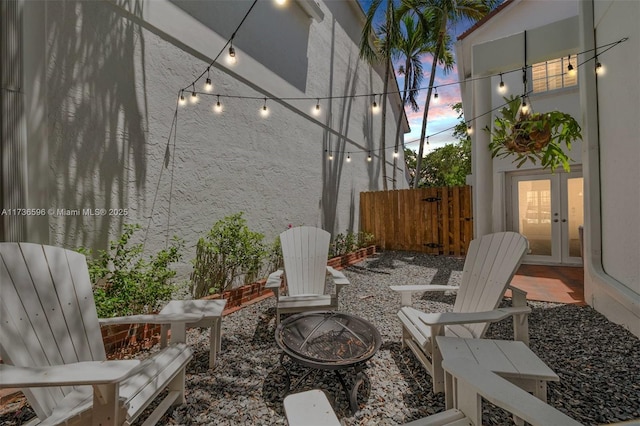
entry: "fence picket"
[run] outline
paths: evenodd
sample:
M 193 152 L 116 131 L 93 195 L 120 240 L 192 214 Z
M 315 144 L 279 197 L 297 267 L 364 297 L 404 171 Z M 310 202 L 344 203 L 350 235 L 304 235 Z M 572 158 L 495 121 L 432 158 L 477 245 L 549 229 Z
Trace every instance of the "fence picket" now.
M 471 188 L 467 186 L 447 188 L 426 188 L 386 191 L 366 192 L 360 193 L 360 230 L 375 235 L 377 245 L 384 249 L 392 250 L 415 251 L 428 253 L 460 256 L 465 254 L 472 237 L 473 228 L 471 199 Z M 438 201 L 425 201 L 438 198 Z

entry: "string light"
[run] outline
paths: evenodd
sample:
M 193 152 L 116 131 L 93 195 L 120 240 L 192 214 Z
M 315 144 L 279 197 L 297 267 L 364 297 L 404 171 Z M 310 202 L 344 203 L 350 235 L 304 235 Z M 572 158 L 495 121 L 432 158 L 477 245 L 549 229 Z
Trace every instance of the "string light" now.
M 503 80 L 503 73 L 500 73 L 500 81 L 498 89 L 499 93 L 503 94 L 506 93 L 507 89 L 507 88 Z
M 210 73 L 210 67 L 208 67 L 207 70 L 207 76 L 204 87 L 206 92 L 211 92 L 213 88 L 212 81 L 211 82 L 209 71 Z
M 376 101 L 376 96 L 375 94 L 371 96 L 373 96 L 372 111 L 375 115 L 376 114 L 379 112 L 379 106 Z
M 329 151 L 328 159 L 331 161 L 333 160 L 333 155 L 331 151 Z
M 315 106 L 312 110 L 313 115 L 314 115 L 318 116 L 321 112 L 320 101 L 319 97 Z
M 429 145 L 429 136 L 427 136 L 426 140 L 426 144 Z
M 397 150 L 398 149 L 394 149 L 393 157 L 396 158 L 400 155 L 399 154 Z
M 468 123 L 466 132 L 467 132 L 468 136 L 469 135 L 473 134 L 473 128 L 471 123 Z
M 521 107 L 521 111 L 523 114 L 527 114 L 529 111 L 529 107 L 527 103 L 526 102 L 525 96 L 523 94 L 522 99 Z
M 214 112 L 219 113 L 223 112 L 222 111 L 222 106 L 220 102 L 219 95 L 217 95 L 217 101 L 215 105 L 214 106 Z
M 269 115 L 269 111 L 267 107 L 267 98 L 264 98 L 264 102 L 263 106 L 260 111 L 260 113 L 262 117 L 266 117 Z
M 237 60 L 236 57 L 236 53 L 234 48 L 233 45 L 232 38 L 229 42 L 230 45 L 228 51 L 227 63 L 231 65 L 235 64 Z
M 275 3 L 279 6 L 284 6 L 286 4 L 287 0 L 275 0 Z
M 571 63 L 571 57 L 569 54 L 567 59 L 568 61 L 567 72 L 569 76 L 575 76 L 576 72 L 576 71 Z
M 596 61 L 595 68 L 595 73 L 598 75 L 604 75 L 605 71 L 605 70 L 601 63 L 598 59 L 597 54 L 595 57 L 595 63 Z
M 434 87 L 435 91 L 435 93 L 433 97 L 434 103 L 438 103 L 439 99 L 438 100 L 439 96 L 437 91 L 437 87 Z
M 186 105 L 186 100 L 184 96 L 184 90 L 181 90 L 180 94 L 179 103 L 182 106 Z
M 195 89 L 195 84 L 193 84 L 192 91 L 191 99 L 191 103 L 195 104 L 196 102 L 197 104 L 198 98 Z
M 368 162 L 371 162 L 372 160 L 372 158 L 371 151 L 369 151 L 367 159 Z
M 346 162 L 351 162 L 351 159 L 350 152 L 349 152 L 346 158 Z

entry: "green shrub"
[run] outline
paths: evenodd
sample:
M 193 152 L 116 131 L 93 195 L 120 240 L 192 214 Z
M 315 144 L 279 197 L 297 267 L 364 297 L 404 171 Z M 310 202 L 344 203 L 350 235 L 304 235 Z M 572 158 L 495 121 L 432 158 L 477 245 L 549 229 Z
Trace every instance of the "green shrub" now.
M 196 249 L 196 257 L 193 261 L 193 272 L 191 276 L 193 297 L 199 298 L 232 288 L 233 285 L 241 280 L 246 284 L 255 281 L 260 273 L 266 253 L 263 241 L 265 235 L 249 230 L 242 212 L 224 218 L 215 223 L 205 238 L 199 238 Z
M 130 225 L 124 225 L 124 231 L 118 240 L 110 242 L 108 250 L 100 250 L 94 258 L 90 249 L 82 248 L 77 250 L 86 255 L 90 276 L 94 286 L 93 290 L 98 316 L 103 318 L 108 317 L 147 313 L 157 310 L 163 302 L 169 301 L 175 286 L 169 281 L 175 276 L 176 271 L 170 269 L 170 264 L 180 260 L 183 242 L 175 237 L 170 246 L 146 260 L 142 258 L 143 244 L 130 244 L 130 240 L 135 231 L 140 229 L 139 225 Z
M 330 245 L 329 252 L 329 258 L 341 256 L 355 251 L 360 248 L 367 247 L 373 243 L 374 237 L 372 234 L 361 231 L 355 234 L 347 230 L 346 234 L 337 234 Z

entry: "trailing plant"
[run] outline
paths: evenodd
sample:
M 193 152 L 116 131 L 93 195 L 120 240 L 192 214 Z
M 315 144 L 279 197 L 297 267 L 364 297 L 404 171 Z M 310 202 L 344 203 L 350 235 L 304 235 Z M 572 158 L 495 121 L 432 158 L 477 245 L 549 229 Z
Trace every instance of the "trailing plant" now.
M 131 238 L 135 232 L 140 229 L 140 225 L 127 224 L 118 240 L 111 241 L 107 250 L 99 250 L 97 256 L 92 256 L 92 251 L 87 248 L 79 248 L 78 251 L 86 255 L 90 277 L 94 284 L 93 289 L 94 297 L 99 317 L 109 317 L 148 313 L 155 311 L 165 302 L 170 300 L 175 287 L 171 281 L 177 272 L 169 268 L 171 264 L 180 260 L 183 242 L 175 236 L 169 247 L 158 252 L 147 260 L 143 258 L 143 244 L 131 244 Z
M 543 168 L 550 168 L 553 172 L 560 164 L 567 173 L 570 169 L 570 159 L 563 149 L 563 143 L 569 151 L 573 141 L 582 139 L 581 128 L 577 122 L 571 115 L 558 111 L 553 111 L 545 113 L 522 113 L 520 98 L 512 96 L 508 98 L 504 98 L 507 103 L 500 111 L 501 116 L 494 119 L 493 131 L 487 126 L 484 130 L 489 132 L 492 138 L 489 147 L 493 157 L 502 158 L 515 155 L 518 168 L 528 161 L 537 164 L 538 160 Z
M 227 217 L 216 222 L 205 238 L 199 238 L 196 249 L 196 256 L 193 262 L 193 271 L 191 275 L 193 297 L 199 298 L 230 289 L 237 283 L 250 283 L 257 279 L 266 255 L 266 251 L 263 243 L 264 235 L 250 230 L 247 225 L 242 212 Z

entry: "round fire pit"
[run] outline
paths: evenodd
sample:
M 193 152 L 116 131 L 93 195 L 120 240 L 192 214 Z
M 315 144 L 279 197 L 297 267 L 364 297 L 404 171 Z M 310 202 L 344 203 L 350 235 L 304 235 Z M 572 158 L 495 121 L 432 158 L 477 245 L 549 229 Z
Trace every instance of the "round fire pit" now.
M 337 376 L 350 400 L 351 408 L 353 412 L 357 411 L 357 392 L 364 379 L 363 368 L 366 362 L 377 352 L 381 344 L 381 337 L 377 329 L 369 322 L 361 318 L 342 312 L 332 312 L 321 311 L 296 314 L 283 321 L 277 328 L 275 334 L 275 340 L 283 352 L 280 358 L 280 362 L 287 376 L 286 393 L 290 390 L 290 374 L 284 363 L 285 354 L 295 363 L 314 369 L 333 370 Z M 356 380 L 352 389 L 348 389 L 339 370 L 354 368 L 357 375 Z M 305 374 L 299 381 L 300 382 L 309 374 Z

